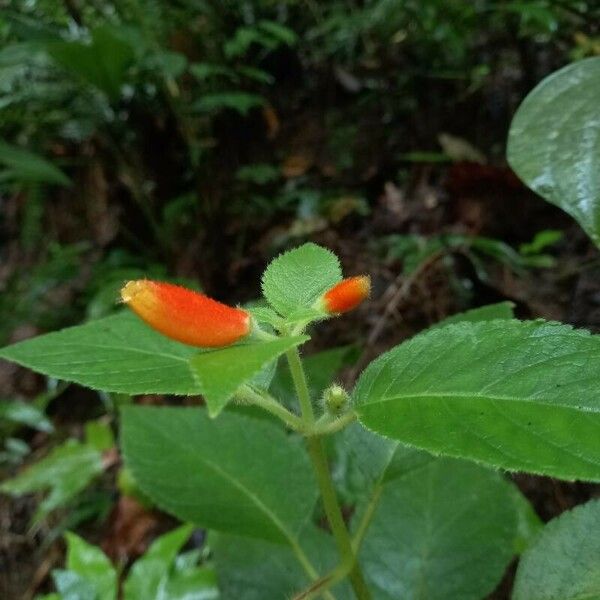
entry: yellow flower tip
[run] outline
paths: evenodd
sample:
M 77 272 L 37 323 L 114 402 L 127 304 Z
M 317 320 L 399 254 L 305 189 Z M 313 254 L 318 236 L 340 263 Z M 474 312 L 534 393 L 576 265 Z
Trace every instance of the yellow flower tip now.
M 144 280 L 133 280 L 126 283 L 121 290 L 121 299 L 123 303 L 127 304 L 135 300 L 136 296 L 137 296 L 145 290 L 147 289 L 147 282 Z

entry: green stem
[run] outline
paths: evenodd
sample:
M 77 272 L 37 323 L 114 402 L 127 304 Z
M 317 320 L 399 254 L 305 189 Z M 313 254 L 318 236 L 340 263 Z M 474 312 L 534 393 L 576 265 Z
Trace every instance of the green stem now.
M 352 541 L 353 548 L 355 553 L 358 553 L 361 545 L 369 526 L 379 502 L 380 497 L 383 490 L 383 486 L 380 480 L 376 486 L 372 493 L 371 497 L 359 524 Z
M 304 421 L 307 426 L 312 426 L 315 421 L 314 413 L 304 370 L 300 357 L 299 352 L 297 348 L 293 348 L 285 353 L 287 357 L 292 377 L 300 405 L 302 416 Z
M 249 403 L 259 407 L 279 418 L 290 428 L 296 431 L 302 430 L 303 426 L 303 421 L 299 417 L 288 410 L 269 395 L 265 393 L 259 393 L 247 385 L 242 385 L 236 393 L 236 398 L 241 401 Z
M 350 536 L 344 520 L 331 477 L 321 436 L 316 435 L 306 439 L 307 449 L 313 465 L 321 493 L 324 509 L 343 564 L 347 563 L 352 565 L 349 575 L 350 581 L 358 600 L 370 600 L 371 597 L 355 557 Z M 288 362 L 302 411 L 302 417 L 308 428 L 314 425 L 315 419 L 305 374 L 298 350 L 295 348 L 287 352 Z
M 313 427 L 306 429 L 304 433 L 307 437 L 328 435 L 339 431 L 357 419 L 356 413 L 352 412 L 348 412 L 336 418 L 325 420 L 320 419 L 315 423 Z
M 325 510 L 329 524 L 343 562 L 347 561 L 353 565 L 349 574 L 349 578 L 358 600 L 370 600 L 371 596 L 362 575 L 360 567 L 356 560 L 350 536 L 346 526 L 331 478 L 321 437 L 315 437 L 307 438 L 307 443 L 309 454 L 313 463 Z

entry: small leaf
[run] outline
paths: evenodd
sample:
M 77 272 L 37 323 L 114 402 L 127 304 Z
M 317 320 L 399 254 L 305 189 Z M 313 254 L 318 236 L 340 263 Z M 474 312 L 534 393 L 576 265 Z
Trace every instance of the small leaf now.
M 0 485 L 0 490 L 13 495 L 20 495 L 49 489 L 50 493 L 40 505 L 35 516 L 36 522 L 59 506 L 65 504 L 86 487 L 93 479 L 103 471 L 102 458 L 100 453 L 92 447 L 71 439 L 60 446 L 56 447 L 49 455 L 28 468 L 15 478 L 7 480 Z
M 500 580 L 512 556 L 516 518 L 509 484 L 498 474 L 467 462 L 449 459 L 436 459 L 408 472 L 384 486 L 377 508 L 359 553 L 359 560 L 375 598 L 426 598 L 430 600 L 479 600 L 491 592 Z M 358 523 L 360 511 L 352 521 Z
M 268 266 L 262 277 L 262 290 L 265 297 L 272 307 L 285 317 L 296 311 L 310 308 L 317 299 L 332 286 L 342 280 L 341 268 L 337 257 L 330 251 L 314 244 L 309 243 L 285 253 L 273 260 Z
M 109 559 L 98 547 L 92 545 L 73 533 L 65 533 L 67 544 L 67 569 L 87 581 L 95 590 L 95 600 L 115 600 L 117 591 L 117 574 Z
M 286 351 L 310 339 L 306 336 L 287 337 L 251 344 L 241 344 L 204 352 L 190 359 L 190 365 L 202 394 L 205 397 L 210 417 L 215 417 L 221 412 L 240 385 L 250 380 L 269 364 Z
M 201 112 L 214 112 L 225 109 L 234 110 L 244 116 L 248 114 L 251 109 L 263 106 L 265 103 L 264 97 L 258 95 L 242 92 L 235 92 L 226 92 L 207 94 L 192 104 L 192 109 Z
M 593 57 L 568 65 L 544 79 L 524 100 L 513 119 L 509 133 L 507 153 L 509 163 L 526 184 L 549 202 L 563 209 L 576 220 L 596 244 L 600 246 L 600 135 L 598 98 L 600 94 L 600 57 Z
M 56 587 L 60 595 L 60 600 L 97 600 L 97 594 L 93 584 L 83 577 L 72 571 L 57 569 L 52 572 L 53 579 Z
M 92 33 L 92 40 L 91 44 L 74 41 L 66 41 L 50 42 L 47 47 L 48 52 L 57 63 L 67 70 L 106 93 L 113 100 L 118 98 L 125 79 L 126 71 L 133 63 L 135 56 L 134 50 L 128 38 L 119 28 L 105 25 L 94 29 Z
M 43 412 L 34 405 L 20 401 L 0 401 L 0 419 L 5 419 L 14 423 L 27 426 L 47 433 L 53 431 L 53 425 Z
M 534 544 L 523 554 L 518 567 L 512 596 L 513 600 L 592 600 L 600 598 L 600 536 L 596 535 L 600 528 L 600 501 L 594 500 L 566 512 L 549 522 L 544 528 Z
M 600 480 L 600 400 L 595 392 L 600 384 L 600 337 L 559 324 L 534 321 L 501 320 L 475 323 L 461 323 L 423 333 L 388 352 L 372 363 L 361 376 L 354 392 L 355 405 L 360 421 L 375 432 L 431 452 L 480 461 L 497 467 L 543 474 L 569 479 Z
M 8 168 L 9 178 L 19 182 L 57 184 L 55 185 L 67 186 L 71 184 L 70 179 L 57 167 L 51 162 L 39 155 L 16 146 L 10 145 L 4 142 L 0 142 L 0 164 Z
M 124 585 L 124 600 L 136 600 L 144 598 L 154 598 L 158 600 L 161 596 L 160 591 L 166 585 L 170 571 L 177 555 L 193 531 L 193 525 L 184 525 L 156 539 L 142 557 L 135 562 Z
M 312 511 L 317 494 L 312 472 L 302 448 L 293 437 L 286 435 L 279 426 L 269 422 L 224 411 L 217 424 L 211 420 L 204 409 L 132 407 L 123 408 L 122 444 L 125 460 L 141 489 L 158 505 L 179 518 L 211 529 L 280 542 L 286 542 L 293 538 Z

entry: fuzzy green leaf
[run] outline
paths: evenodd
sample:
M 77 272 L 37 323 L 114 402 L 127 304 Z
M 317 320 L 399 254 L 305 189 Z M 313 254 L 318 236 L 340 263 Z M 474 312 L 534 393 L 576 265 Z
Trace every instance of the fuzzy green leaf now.
M 226 534 L 217 534 L 209 543 L 214 552 L 217 575 L 221 592 L 221 600 L 280 600 L 293 597 L 311 584 L 311 580 L 290 548 L 262 540 L 252 539 Z M 305 527 L 300 536 L 300 543 L 318 573 L 325 574 L 332 570 L 340 562 L 332 537 L 323 531 L 310 524 Z M 349 598 L 354 597 L 346 582 L 332 588 L 334 595 L 339 598 Z
M 600 246 L 600 102 L 600 57 L 594 57 L 568 65 L 546 78 L 528 95 L 519 108 L 512 122 L 509 135 L 507 152 L 509 163 L 528 186 L 547 200 L 561 208 L 573 217 L 596 243 Z
M 534 544 L 522 556 L 517 572 L 512 596 L 513 600 L 596 600 L 600 598 L 600 536 L 596 535 L 600 528 L 600 501 L 595 500 L 566 512 L 549 522 L 544 528 Z
M 341 267 L 337 258 L 332 252 L 313 243 L 309 243 L 281 254 L 269 264 L 262 277 L 262 290 L 265 297 L 272 307 L 282 315 L 287 316 L 297 310 L 310 308 L 315 301 L 326 291 L 342 279 Z
M 600 337 L 560 324 L 535 321 L 502 320 L 476 323 L 461 323 L 424 333 L 388 352 L 372 363 L 361 376 L 354 393 L 355 405 L 361 422 L 373 431 L 407 444 L 436 453 L 467 458 L 511 470 L 527 471 L 569 479 L 600 480 L 600 399 L 596 393 L 600 382 Z
M 115 315 L 27 340 L 0 350 L 0 357 L 17 363 L 55 378 L 73 382 L 95 389 L 129 394 L 166 393 L 187 395 L 202 393 L 189 367 L 189 359 L 198 353 L 198 349 L 171 340 L 151 329 L 132 313 L 123 312 Z
M 266 366 L 288 350 L 310 339 L 306 336 L 295 336 L 297 337 L 282 338 L 251 344 L 242 344 L 200 353 L 190 360 L 190 365 L 200 389 L 205 397 L 210 417 L 215 417 L 220 413 L 240 385 L 258 375 Z
M 140 487 L 156 504 L 179 518 L 216 530 L 281 542 L 292 540 L 313 509 L 317 494 L 312 472 L 302 448 L 295 439 L 285 434 L 280 427 L 269 422 L 228 412 L 223 413 L 216 424 L 203 409 L 176 408 L 126 407 L 123 409 L 122 446 L 126 463 Z
M 376 599 L 389 600 L 400 598 L 426 598 L 430 600 L 479 600 L 491 592 L 500 580 L 512 556 L 516 516 L 512 502 L 510 485 L 498 474 L 467 462 L 450 459 L 437 459 L 426 463 L 420 468 L 411 470 L 384 486 L 377 508 L 359 553 L 359 560 Z
M 212 350 L 202 350 L 173 341 L 153 330 L 132 313 L 125 312 L 24 341 L 0 350 L 0 357 L 10 360 L 52 377 L 78 383 L 94 389 L 129 394 L 159 393 L 180 395 L 205 394 L 212 415 L 218 414 L 239 385 L 254 378 L 261 384 L 261 371 L 286 350 L 307 340 L 306 336 L 276 339 L 272 341 L 257 340 L 247 343 Z

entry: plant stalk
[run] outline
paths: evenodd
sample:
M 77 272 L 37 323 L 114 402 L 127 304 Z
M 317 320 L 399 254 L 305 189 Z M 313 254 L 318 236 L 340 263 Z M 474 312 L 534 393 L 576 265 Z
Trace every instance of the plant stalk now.
M 307 449 L 313 465 L 320 490 L 324 509 L 343 564 L 347 562 L 353 565 L 348 576 L 358 600 L 370 600 L 371 596 L 365 582 L 359 565 L 356 560 L 351 539 L 342 514 L 335 489 L 333 485 L 321 436 L 316 435 L 306 438 Z M 298 350 L 294 348 L 286 353 L 292 377 L 302 412 L 302 417 L 309 429 L 314 425 L 315 419 L 305 374 Z

